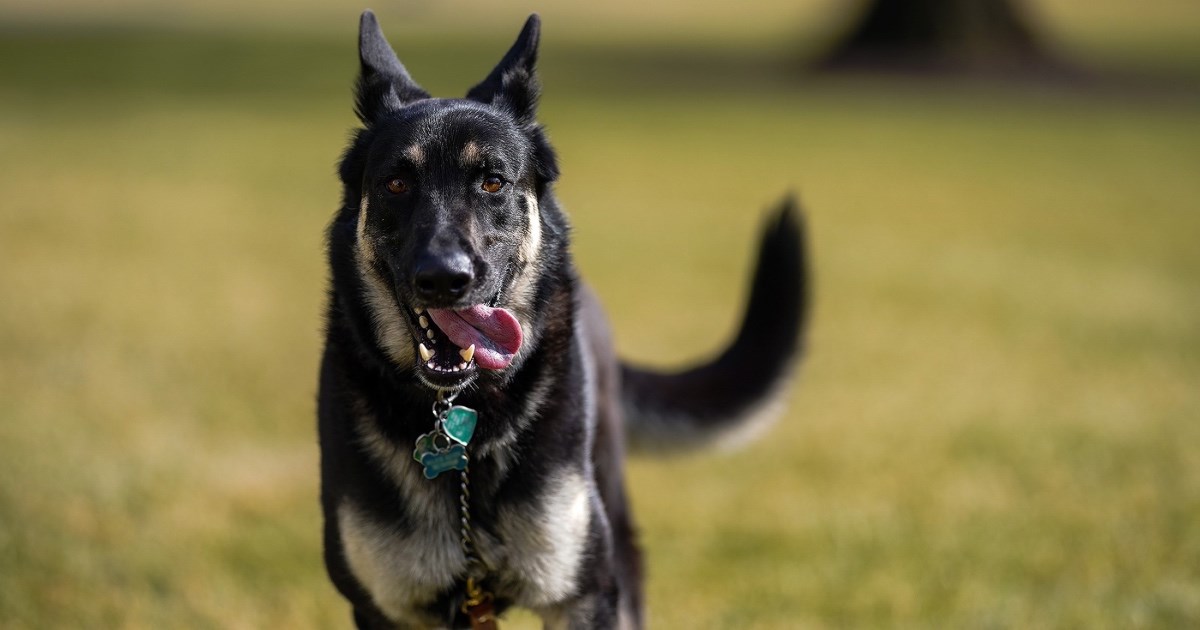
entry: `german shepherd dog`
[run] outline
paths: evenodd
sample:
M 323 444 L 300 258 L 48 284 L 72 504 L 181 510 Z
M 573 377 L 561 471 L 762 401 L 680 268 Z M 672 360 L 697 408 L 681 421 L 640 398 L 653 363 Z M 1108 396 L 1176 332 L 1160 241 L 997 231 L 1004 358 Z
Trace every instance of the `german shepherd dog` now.
M 540 19 L 532 15 L 501 62 L 462 99 L 433 98 L 412 80 L 369 11 L 361 16 L 356 111 L 361 121 L 339 165 L 344 197 L 327 233 L 331 283 L 328 295 L 326 341 L 320 371 L 319 415 L 325 559 L 331 580 L 351 604 L 358 628 L 494 627 L 495 617 L 512 605 L 533 610 L 551 628 L 640 628 L 643 622 L 642 566 L 626 495 L 622 461 L 627 447 L 686 449 L 755 426 L 785 387 L 802 344 L 806 315 L 806 269 L 800 216 L 789 198 L 766 224 L 743 323 L 732 344 L 708 364 L 670 375 L 632 367 L 616 358 L 601 308 L 576 271 L 568 245 L 569 224 L 552 190 L 560 165 L 534 113 L 539 90 L 535 69 Z M 458 422 L 450 409 L 470 411 L 474 429 Z

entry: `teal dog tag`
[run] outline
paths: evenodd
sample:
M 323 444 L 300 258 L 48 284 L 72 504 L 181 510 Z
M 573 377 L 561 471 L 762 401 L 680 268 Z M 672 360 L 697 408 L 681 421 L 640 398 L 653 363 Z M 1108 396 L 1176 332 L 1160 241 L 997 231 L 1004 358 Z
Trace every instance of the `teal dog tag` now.
M 426 478 L 432 479 L 444 472 L 451 470 L 465 470 L 467 463 L 466 450 L 464 446 L 456 444 L 445 451 L 439 452 L 427 452 L 420 458 L 424 468 L 423 474 Z
M 417 440 L 413 453 L 413 457 L 416 462 L 420 463 L 424 455 L 428 453 L 436 453 L 445 449 L 439 449 L 435 439 L 440 435 L 435 431 L 421 435 Z M 448 442 L 443 436 L 442 443 L 447 444 Z
M 446 413 L 442 421 L 442 427 L 447 436 L 460 444 L 467 445 L 472 437 L 477 423 L 477 411 L 463 406 L 453 406 Z

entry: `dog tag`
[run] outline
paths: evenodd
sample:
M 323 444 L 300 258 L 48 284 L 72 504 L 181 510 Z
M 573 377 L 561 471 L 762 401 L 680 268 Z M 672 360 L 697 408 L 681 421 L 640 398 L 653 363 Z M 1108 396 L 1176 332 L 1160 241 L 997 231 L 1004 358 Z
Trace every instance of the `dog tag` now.
M 421 458 L 421 462 L 424 467 L 424 476 L 429 479 L 433 479 L 442 473 L 451 470 L 464 470 L 467 465 L 466 449 L 463 445 L 456 444 L 444 451 L 426 452 Z
M 467 407 L 461 406 L 453 406 L 446 413 L 442 420 L 442 427 L 447 436 L 462 445 L 467 445 L 472 437 L 477 423 L 477 412 Z
M 415 444 L 413 455 L 414 460 L 421 464 L 422 458 L 426 453 L 436 453 L 445 449 L 439 449 L 436 443 L 436 439 L 439 434 L 435 431 L 433 431 L 419 436 Z M 444 437 L 442 442 L 447 442 Z

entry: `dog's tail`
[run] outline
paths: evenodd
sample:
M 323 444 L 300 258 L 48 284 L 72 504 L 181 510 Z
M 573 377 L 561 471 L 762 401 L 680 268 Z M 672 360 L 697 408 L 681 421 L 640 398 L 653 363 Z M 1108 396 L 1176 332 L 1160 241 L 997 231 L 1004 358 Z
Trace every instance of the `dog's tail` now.
M 717 442 L 739 442 L 753 436 L 782 410 L 782 392 L 805 345 L 805 333 L 809 310 L 808 297 L 810 292 L 802 217 L 793 198 L 788 197 L 768 222 L 762 237 L 747 308 L 735 340 L 711 362 L 677 373 L 662 373 L 621 364 L 622 396 L 629 442 L 634 451 L 680 451 Z

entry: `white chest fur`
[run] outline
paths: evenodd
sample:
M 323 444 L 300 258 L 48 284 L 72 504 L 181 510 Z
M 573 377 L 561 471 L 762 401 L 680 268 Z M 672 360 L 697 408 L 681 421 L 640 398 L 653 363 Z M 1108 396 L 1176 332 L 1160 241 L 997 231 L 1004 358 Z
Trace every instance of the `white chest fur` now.
M 339 506 L 337 515 L 344 553 L 351 570 L 383 613 L 397 622 L 421 623 L 419 610 L 435 600 L 439 592 L 451 586 L 466 573 L 467 563 L 460 545 L 456 498 L 432 495 L 445 487 L 428 484 L 415 469 L 410 458 L 392 458 L 391 476 L 399 483 L 409 517 L 409 526 L 402 529 L 368 516 L 368 512 L 346 500 Z M 574 593 L 592 514 L 594 490 L 580 473 L 563 471 L 549 478 L 542 491 L 521 504 L 501 507 L 495 523 L 479 523 L 476 544 L 482 557 L 495 573 L 497 594 L 511 599 L 519 606 L 535 609 L 550 608 Z
M 498 539 L 493 543 L 495 551 L 491 552 L 485 545 L 488 541 L 480 541 L 481 554 L 495 567 L 502 578 L 501 582 L 514 585 L 514 598 L 523 607 L 544 608 L 562 601 L 574 592 L 589 529 L 594 494 L 581 474 L 564 471 L 550 480 L 542 494 L 528 505 L 500 509 L 497 525 L 493 529 Z
M 414 621 L 415 610 L 433 601 L 439 591 L 451 583 L 467 564 L 459 546 L 456 529 L 449 522 L 443 527 L 418 526 L 407 531 L 401 531 L 371 518 L 351 502 L 346 501 L 339 506 L 337 515 L 343 550 L 351 571 L 371 596 L 377 607 L 387 616 L 396 621 Z

